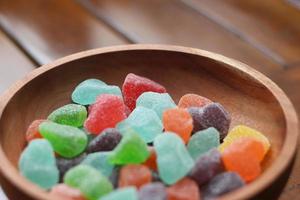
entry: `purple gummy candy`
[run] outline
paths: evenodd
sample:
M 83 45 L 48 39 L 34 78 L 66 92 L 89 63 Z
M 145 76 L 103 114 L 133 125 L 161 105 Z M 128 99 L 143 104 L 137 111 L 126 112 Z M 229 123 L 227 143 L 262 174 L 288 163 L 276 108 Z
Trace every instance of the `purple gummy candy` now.
M 225 172 L 217 175 L 213 178 L 210 181 L 206 186 L 204 186 L 201 192 L 203 200 L 208 200 L 213 199 L 219 196 L 239 188 L 245 185 L 245 183 L 242 179 L 237 173 L 233 172 Z
M 103 130 L 101 134 L 100 134 L 92 140 L 89 144 L 87 148 L 87 153 L 91 153 L 101 151 L 110 151 L 114 149 L 118 144 L 120 141 L 122 137 L 122 136 L 118 130 L 114 128 L 108 128 L 104 130 Z
M 200 108 L 198 107 L 192 107 L 188 108 L 188 110 L 191 115 L 193 119 L 193 123 L 194 127 L 193 132 L 195 132 L 206 129 L 212 127 L 216 128 L 220 133 L 220 138 L 221 140 L 227 135 L 231 120 L 231 118 L 229 114 L 221 104 L 217 103 L 212 103 Z
M 194 166 L 189 174 L 189 175 L 192 179 L 196 181 L 196 183 L 200 186 L 207 182 L 217 174 L 223 171 L 224 167 L 221 159 L 221 155 L 219 151 L 215 148 L 212 149 L 201 156 L 195 161 L 195 165 Z
M 139 191 L 139 195 L 138 193 L 139 199 L 140 200 L 167 200 L 167 195 L 165 187 L 162 183 L 156 182 L 155 183 L 151 183 L 144 185 Z

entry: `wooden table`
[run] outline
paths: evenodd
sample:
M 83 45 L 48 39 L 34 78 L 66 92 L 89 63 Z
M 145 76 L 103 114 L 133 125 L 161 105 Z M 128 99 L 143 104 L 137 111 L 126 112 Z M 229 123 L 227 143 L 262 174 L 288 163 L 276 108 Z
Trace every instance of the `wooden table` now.
M 293 102 L 299 114 L 300 111 L 300 10 L 283 0 L 253 0 L 249 1 L 233 0 L 99 0 L 50 0 L 46 1 L 38 0 L 27 1 L 23 0 L 0 0 L 0 93 L 4 91 L 8 86 L 28 72 L 41 65 L 63 56 L 80 51 L 95 48 L 112 45 L 134 43 L 159 43 L 189 46 L 216 52 L 236 59 L 248 64 L 271 78 L 286 92 Z M 281 177 L 269 188 L 254 199 L 275 199 L 286 200 L 299 199 L 300 187 L 300 155 L 299 152 L 294 161 Z

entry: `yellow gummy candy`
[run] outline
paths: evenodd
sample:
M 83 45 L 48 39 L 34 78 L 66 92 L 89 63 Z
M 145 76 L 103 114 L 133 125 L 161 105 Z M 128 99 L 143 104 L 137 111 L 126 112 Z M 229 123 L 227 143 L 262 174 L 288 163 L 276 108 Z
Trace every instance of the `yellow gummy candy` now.
M 239 138 L 248 137 L 255 139 L 259 141 L 263 144 L 265 152 L 265 154 L 267 153 L 270 147 L 270 143 L 268 139 L 268 138 L 258 131 L 243 125 L 238 125 L 233 128 L 224 139 L 223 143 L 218 147 L 218 148 L 221 153 L 231 144 Z

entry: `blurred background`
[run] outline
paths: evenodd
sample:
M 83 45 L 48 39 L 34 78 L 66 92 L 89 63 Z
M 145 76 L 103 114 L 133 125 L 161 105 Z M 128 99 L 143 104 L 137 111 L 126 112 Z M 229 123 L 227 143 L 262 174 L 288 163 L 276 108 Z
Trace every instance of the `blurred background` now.
M 32 70 L 42 65 L 69 54 L 89 49 L 113 45 L 140 43 L 158 43 L 188 46 L 216 52 L 243 62 L 268 76 L 280 86 L 288 95 L 294 104 L 299 114 L 300 110 L 300 0 L 75 0 L 0 0 L 0 94 L 14 82 Z M 284 200 L 299 199 L 300 187 L 300 154 L 286 172 L 269 188 L 256 199 L 277 199 Z M 4 195 L 0 193 L 0 200 L 5 199 Z

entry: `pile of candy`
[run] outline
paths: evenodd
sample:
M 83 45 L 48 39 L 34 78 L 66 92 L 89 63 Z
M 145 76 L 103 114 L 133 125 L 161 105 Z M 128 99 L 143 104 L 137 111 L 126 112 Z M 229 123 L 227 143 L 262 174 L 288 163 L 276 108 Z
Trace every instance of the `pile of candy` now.
M 29 127 L 26 134 L 26 138 L 29 143 L 21 155 L 19 162 L 19 167 L 21 174 L 34 183 L 54 194 L 69 200 L 188 200 L 212 199 L 241 187 L 257 178 L 261 172 L 261 163 L 270 147 L 268 139 L 262 133 L 240 124 L 229 131 L 231 118 L 229 114 L 221 104 L 213 102 L 207 98 L 194 94 L 183 95 L 177 106 L 164 87 L 149 79 L 132 74 L 128 74 L 125 80 L 121 91 L 119 87 L 108 85 L 100 80 L 92 79 L 85 80 L 76 87 L 72 94 L 73 104 L 62 106 L 51 113 L 46 120 L 35 120 Z

